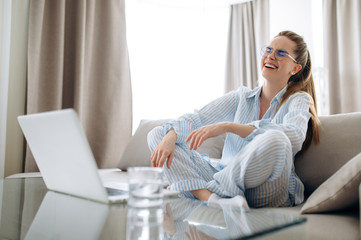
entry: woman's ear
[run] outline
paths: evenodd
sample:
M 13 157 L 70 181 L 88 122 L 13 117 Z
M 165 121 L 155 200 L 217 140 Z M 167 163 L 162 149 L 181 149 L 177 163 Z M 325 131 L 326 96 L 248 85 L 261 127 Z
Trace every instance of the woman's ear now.
M 292 69 L 291 74 L 292 75 L 294 75 L 298 73 L 302 68 L 303 67 L 299 64 L 298 64 Z

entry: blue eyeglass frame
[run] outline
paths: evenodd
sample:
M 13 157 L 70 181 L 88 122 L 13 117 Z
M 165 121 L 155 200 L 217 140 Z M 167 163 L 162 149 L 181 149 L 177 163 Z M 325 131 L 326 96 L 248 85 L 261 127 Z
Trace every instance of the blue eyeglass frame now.
M 297 65 L 299 63 L 286 51 L 279 49 L 273 49 L 273 48 L 269 46 L 265 46 L 261 48 L 261 56 L 263 57 L 267 57 L 269 55 L 275 50 L 275 54 L 276 60 L 282 61 L 286 56 L 287 56 L 293 60 Z

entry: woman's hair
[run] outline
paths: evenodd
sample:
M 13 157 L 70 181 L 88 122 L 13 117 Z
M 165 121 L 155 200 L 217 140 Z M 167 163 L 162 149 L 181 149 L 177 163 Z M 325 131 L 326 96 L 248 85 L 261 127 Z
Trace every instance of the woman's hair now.
M 305 141 L 304 141 L 301 152 L 308 148 L 313 138 L 316 143 L 319 143 L 319 125 L 320 123 L 318 118 L 317 109 L 316 97 L 314 83 L 312 73 L 311 57 L 306 44 L 301 36 L 291 31 L 282 31 L 275 37 L 279 37 L 283 36 L 286 37 L 295 43 L 296 43 L 296 48 L 294 51 L 296 58 L 297 63 L 301 65 L 302 69 L 297 73 L 289 78 L 287 85 L 287 89 L 281 101 L 280 106 L 293 94 L 297 92 L 305 92 L 309 94 L 312 98 L 312 99 L 309 111 L 311 115 L 311 117 L 308 123 L 308 127 Z

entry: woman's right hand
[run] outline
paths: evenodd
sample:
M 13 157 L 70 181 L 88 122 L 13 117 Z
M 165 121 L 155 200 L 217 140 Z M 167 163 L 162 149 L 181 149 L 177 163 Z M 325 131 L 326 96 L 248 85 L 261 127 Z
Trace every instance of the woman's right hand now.
M 175 150 L 175 146 L 177 137 L 176 133 L 173 129 L 171 130 L 170 130 L 157 147 L 156 147 L 151 156 L 151 162 L 153 167 L 163 167 L 164 164 L 167 160 L 167 167 L 170 168 L 174 155 Z

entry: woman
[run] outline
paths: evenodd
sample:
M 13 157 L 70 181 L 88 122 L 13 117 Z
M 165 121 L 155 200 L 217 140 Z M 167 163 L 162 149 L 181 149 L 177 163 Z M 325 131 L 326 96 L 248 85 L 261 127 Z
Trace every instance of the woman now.
M 294 157 L 301 149 L 305 149 L 313 139 L 318 143 L 318 121 L 315 92 L 311 68 L 311 60 L 307 46 L 302 37 L 291 31 L 282 31 L 271 42 L 269 46 L 262 48 L 261 71 L 265 80 L 263 85 L 252 90 L 245 87 L 233 91 L 214 101 L 192 114 L 187 114 L 158 128 L 153 129 L 148 136 L 148 143 L 152 152 L 151 161 L 153 167 L 164 167 L 164 172 L 170 184 L 171 189 L 180 191 L 187 197 L 195 197 L 203 201 L 207 201 L 211 204 L 227 204 L 240 206 L 245 208 L 252 207 L 273 207 L 292 206 L 302 203 L 304 199 L 303 192 L 305 187 L 295 173 L 293 161 Z M 195 151 L 207 139 L 218 136 L 227 132 L 221 161 L 217 162 L 199 154 Z

